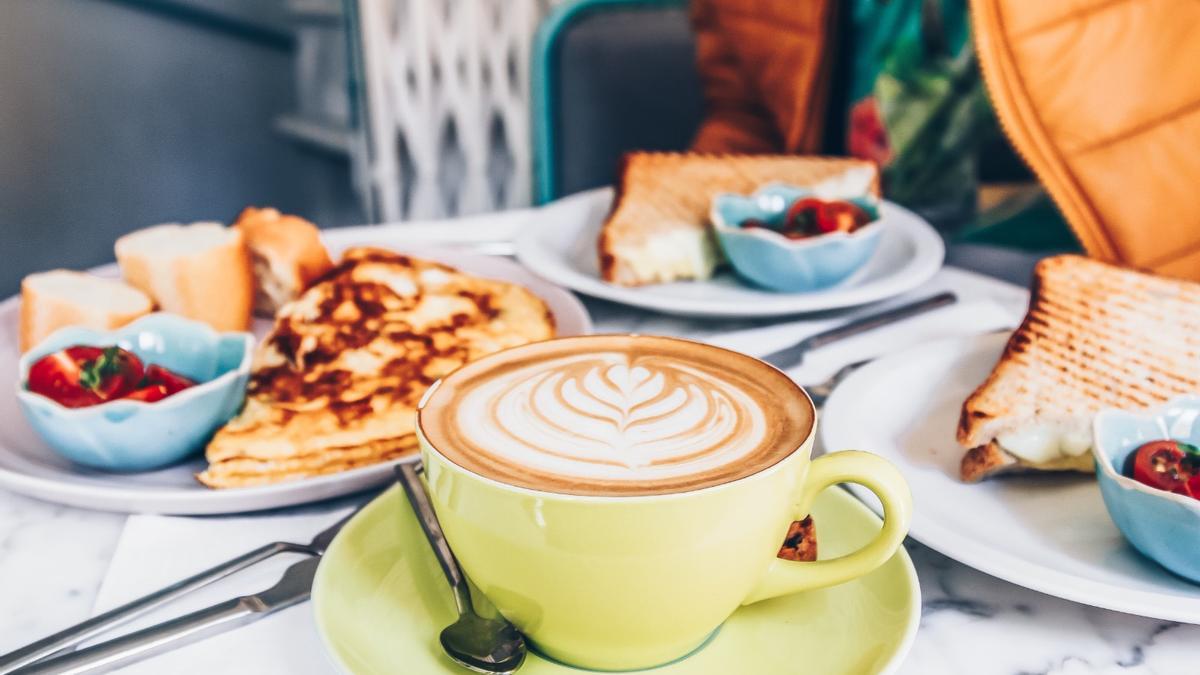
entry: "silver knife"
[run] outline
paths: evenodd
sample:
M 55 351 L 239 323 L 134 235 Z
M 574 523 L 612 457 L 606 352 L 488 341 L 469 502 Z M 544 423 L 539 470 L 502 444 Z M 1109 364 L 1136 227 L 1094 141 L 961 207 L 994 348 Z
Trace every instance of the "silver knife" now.
M 14 673 L 20 668 L 79 644 L 195 590 L 280 553 L 300 553 L 316 556 L 321 556 L 340 529 L 359 511 L 361 507 L 319 533 L 307 544 L 277 541 L 265 545 L 159 590 L 89 619 L 7 654 L 0 655 L 0 675 Z
M 320 561 L 320 557 L 309 557 L 290 566 L 274 586 L 256 594 L 239 597 L 103 643 L 39 662 L 13 672 L 22 675 L 60 675 L 105 672 L 249 623 L 275 612 L 305 601 L 309 598 L 315 573 Z
M 807 352 L 839 340 L 855 336 L 956 302 L 958 297 L 952 292 L 944 292 L 918 301 L 859 318 L 842 325 L 827 330 L 808 337 L 791 346 L 759 358 L 783 371 L 801 365 Z

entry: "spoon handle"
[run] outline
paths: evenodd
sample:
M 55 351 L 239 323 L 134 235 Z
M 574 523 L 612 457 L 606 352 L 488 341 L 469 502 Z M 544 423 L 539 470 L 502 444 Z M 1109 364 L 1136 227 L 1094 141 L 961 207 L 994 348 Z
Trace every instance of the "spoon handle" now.
M 425 487 L 417 472 L 416 463 L 401 463 L 395 469 L 398 480 L 403 488 L 423 530 L 448 581 L 453 590 L 460 614 L 472 611 L 472 607 L 468 585 L 443 533 Z

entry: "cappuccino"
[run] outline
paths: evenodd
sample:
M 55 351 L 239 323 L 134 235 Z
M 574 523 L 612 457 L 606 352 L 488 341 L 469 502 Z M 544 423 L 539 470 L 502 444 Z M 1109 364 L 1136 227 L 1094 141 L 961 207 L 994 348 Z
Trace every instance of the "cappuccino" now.
M 420 430 L 430 444 L 448 460 L 473 473 L 514 486 L 564 494 L 628 496 L 681 492 L 719 485 L 757 473 L 787 457 L 804 443 L 813 426 L 813 409 L 805 393 L 783 373 L 756 359 L 712 346 L 673 338 L 607 335 L 557 339 L 510 349 L 468 364 L 436 384 L 418 410 Z

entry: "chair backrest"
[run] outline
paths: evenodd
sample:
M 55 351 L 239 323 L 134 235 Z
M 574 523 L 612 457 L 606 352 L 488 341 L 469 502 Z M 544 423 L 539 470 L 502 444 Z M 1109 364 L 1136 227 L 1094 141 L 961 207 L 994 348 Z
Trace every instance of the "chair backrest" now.
M 682 150 L 688 146 L 702 115 L 701 87 L 695 64 L 695 42 L 688 25 L 686 0 L 573 0 L 557 7 L 540 26 L 531 57 L 534 146 L 535 202 L 542 203 L 570 193 L 613 183 L 621 154 L 631 149 Z

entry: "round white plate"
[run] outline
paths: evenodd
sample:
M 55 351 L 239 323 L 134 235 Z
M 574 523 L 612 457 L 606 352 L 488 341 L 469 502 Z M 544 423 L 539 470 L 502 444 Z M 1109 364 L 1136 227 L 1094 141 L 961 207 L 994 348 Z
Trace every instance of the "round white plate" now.
M 74 465 L 54 453 L 27 424 L 16 402 L 18 346 L 17 333 L 19 298 L 14 296 L 0 303 L 0 382 L 5 390 L 0 393 L 0 488 L 59 503 L 99 510 L 185 514 L 231 513 L 283 507 L 345 495 L 382 484 L 392 479 L 391 462 L 326 476 L 259 487 L 218 490 L 207 489 L 193 478 L 205 466 L 202 457 L 161 470 L 134 474 L 107 473 Z M 574 295 L 540 278 L 510 260 L 444 249 L 404 247 L 403 227 L 388 228 L 355 228 L 351 230 L 326 232 L 325 240 L 334 253 L 350 245 L 367 244 L 397 249 L 449 264 L 471 274 L 520 283 L 546 301 L 556 320 L 559 336 L 589 334 L 592 325 L 587 311 Z M 264 334 L 271 322 L 256 322 L 256 333 Z M 96 269 L 99 274 L 115 275 L 115 265 Z
M 569 197 L 544 208 L 542 216 L 522 230 L 515 243 L 520 262 L 551 281 L 587 295 L 678 316 L 761 317 L 818 312 L 860 305 L 889 298 L 912 289 L 930 279 L 941 267 L 945 252 L 943 241 L 936 231 L 916 214 L 890 202 L 882 203 L 883 232 L 878 249 L 867 265 L 849 280 L 827 290 L 804 293 L 780 293 L 756 288 L 741 281 L 729 270 L 720 271 L 712 280 L 625 287 L 606 283 L 599 278 L 596 245 L 601 226 L 611 207 L 612 189 L 604 188 Z
M 1083 474 L 1014 476 L 967 485 L 957 478 L 963 450 L 956 443 L 955 432 L 962 402 L 985 378 L 1003 350 L 1007 335 L 987 335 L 934 342 L 872 362 L 847 378 L 827 401 L 820 421 L 822 446 L 831 451 L 852 448 L 873 451 L 896 464 L 911 485 L 915 510 L 910 534 L 922 543 L 976 569 L 1030 589 L 1093 606 L 1172 621 L 1200 623 L 1200 586 L 1188 583 L 1144 557 L 1127 544 L 1107 514 L 1094 478 Z M 864 488 L 852 486 L 854 493 L 878 512 L 880 504 Z

